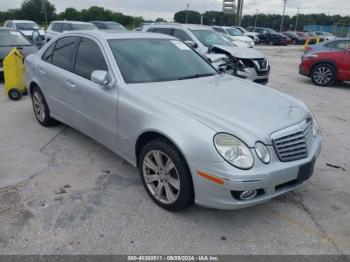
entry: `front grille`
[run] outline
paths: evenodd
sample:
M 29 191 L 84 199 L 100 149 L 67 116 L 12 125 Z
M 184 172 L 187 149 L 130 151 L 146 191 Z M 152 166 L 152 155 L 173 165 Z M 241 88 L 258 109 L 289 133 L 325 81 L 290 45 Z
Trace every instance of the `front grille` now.
M 296 125 L 275 133 L 271 136 L 276 152 L 279 158 L 283 162 L 289 162 L 298 160 L 303 159 L 308 157 L 309 150 L 312 145 L 313 137 L 313 124 L 312 119 L 308 119 Z

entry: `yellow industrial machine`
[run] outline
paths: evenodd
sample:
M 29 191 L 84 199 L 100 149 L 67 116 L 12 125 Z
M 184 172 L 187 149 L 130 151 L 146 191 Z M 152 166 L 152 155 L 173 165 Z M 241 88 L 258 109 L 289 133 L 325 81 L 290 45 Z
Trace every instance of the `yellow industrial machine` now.
M 26 91 L 24 80 L 24 58 L 20 51 L 15 47 L 5 58 L 3 62 L 4 73 L 5 87 L 5 91 L 9 98 L 13 100 L 19 100 Z

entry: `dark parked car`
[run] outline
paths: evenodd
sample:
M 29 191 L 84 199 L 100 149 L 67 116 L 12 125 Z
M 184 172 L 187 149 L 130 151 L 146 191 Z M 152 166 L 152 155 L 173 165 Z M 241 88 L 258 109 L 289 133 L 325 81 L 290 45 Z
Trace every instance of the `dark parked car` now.
M 5 57 L 9 54 L 14 47 L 17 47 L 25 56 L 29 54 L 34 53 L 38 51 L 38 48 L 33 45 L 21 32 L 13 29 L 4 28 L 0 28 L 0 77 L 2 80 L 3 76 L 3 61 Z
M 299 67 L 299 72 L 303 75 L 311 78 L 314 84 L 320 86 L 328 86 L 333 84 L 337 82 L 346 81 L 350 81 L 350 48 L 346 49 L 337 51 L 324 51 L 308 53 L 302 56 L 302 62 Z
M 297 33 L 299 32 L 290 31 L 286 31 L 288 32 L 283 32 L 283 33 L 285 36 L 290 38 L 291 39 L 291 43 L 295 45 L 300 44 L 305 44 L 306 40 L 307 42 L 308 36 L 304 35 L 301 35 Z
M 253 27 L 248 27 L 248 30 L 259 34 L 258 36 L 260 40 L 261 43 L 266 43 L 270 45 L 287 45 L 288 43 L 288 38 L 282 34 L 277 32 L 274 30 L 269 28 Z
M 90 21 L 90 23 L 94 24 L 98 29 L 103 30 L 109 30 L 120 31 L 124 31 L 126 30 L 124 26 L 116 22 L 112 21 Z

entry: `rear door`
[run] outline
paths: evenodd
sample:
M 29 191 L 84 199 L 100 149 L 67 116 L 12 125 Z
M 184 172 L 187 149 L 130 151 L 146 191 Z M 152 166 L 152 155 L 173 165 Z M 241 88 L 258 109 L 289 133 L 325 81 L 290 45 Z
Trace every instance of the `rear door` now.
M 101 70 L 111 72 L 107 57 L 100 43 L 94 39 L 85 37 L 81 37 L 77 50 L 74 67 L 74 73 L 70 76 L 69 80 L 71 84 L 67 98 L 69 114 L 74 127 L 90 136 L 109 147 L 117 148 L 117 103 L 118 91 L 116 87 L 112 85 L 109 87 L 102 86 L 91 81 L 91 73 L 96 70 Z M 109 77 L 113 77 L 111 73 Z M 111 78 L 110 82 L 114 82 Z
M 70 119 L 67 113 L 67 104 L 66 100 L 70 93 L 71 85 L 70 78 L 73 74 L 73 60 L 78 42 L 79 38 L 74 36 L 68 36 L 59 39 L 53 43 L 51 45 L 46 51 L 38 68 L 38 73 L 42 81 L 41 84 L 43 86 L 44 94 L 50 109 L 55 116 L 67 123 L 70 124 Z

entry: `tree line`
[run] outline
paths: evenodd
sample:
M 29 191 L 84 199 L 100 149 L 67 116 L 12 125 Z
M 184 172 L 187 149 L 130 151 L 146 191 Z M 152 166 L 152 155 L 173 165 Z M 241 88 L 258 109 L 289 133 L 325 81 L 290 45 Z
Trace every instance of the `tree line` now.
M 47 0 L 24 0 L 22 3 L 20 8 L 16 9 L 10 9 L 6 11 L 0 11 L 0 23 L 12 19 L 18 19 L 31 20 L 36 22 L 41 25 L 46 25 L 44 24 L 49 23 L 53 20 L 65 20 L 88 21 L 96 20 L 109 21 L 115 21 L 127 27 L 136 27 L 140 25 L 145 20 L 141 17 L 136 17 L 117 12 L 97 6 L 92 6 L 87 9 L 78 10 L 70 7 L 65 9 L 62 13 L 56 13 L 56 7 Z
M 202 18 L 200 13 L 196 11 L 190 10 L 187 15 L 187 10 L 176 12 L 174 16 L 174 21 L 180 23 L 186 23 L 186 17 L 188 23 L 200 24 L 203 18 L 203 25 L 213 25 L 230 26 L 235 25 L 235 18 L 236 18 L 234 14 L 226 14 L 222 12 L 213 11 L 209 11 L 204 13 Z M 350 16 L 331 15 L 321 14 L 300 14 L 298 19 L 298 23 L 297 30 L 302 31 L 305 25 L 315 24 L 316 25 L 332 25 L 337 23 L 350 25 Z M 272 28 L 279 31 L 282 16 L 277 14 L 258 14 L 257 17 L 254 15 L 244 15 L 242 19 L 242 27 L 254 26 L 256 19 L 258 27 L 265 27 Z M 284 18 L 284 25 L 283 30 L 295 29 L 297 15 L 292 16 L 286 15 Z

